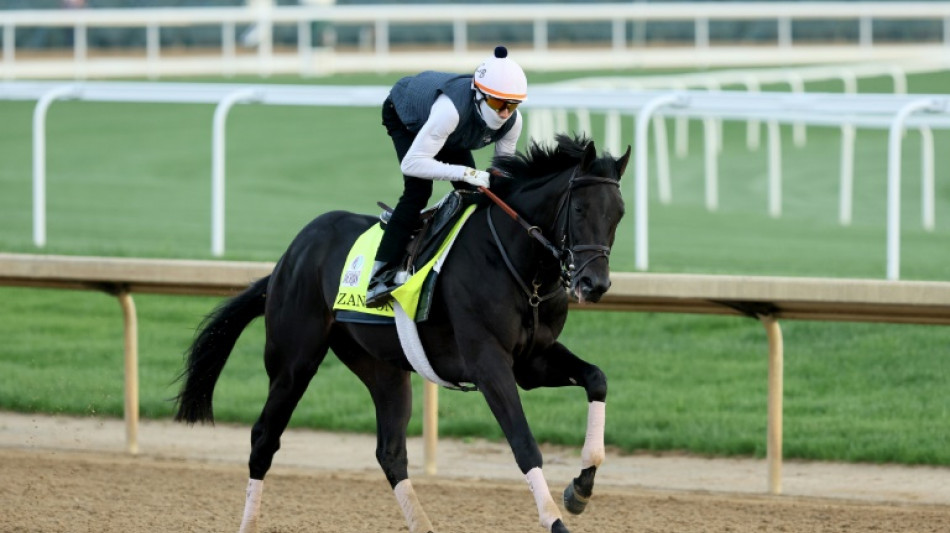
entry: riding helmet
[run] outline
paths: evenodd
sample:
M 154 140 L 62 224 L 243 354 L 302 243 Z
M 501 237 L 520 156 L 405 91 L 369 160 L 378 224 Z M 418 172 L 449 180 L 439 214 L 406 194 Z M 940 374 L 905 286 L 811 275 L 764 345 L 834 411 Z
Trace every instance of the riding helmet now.
M 493 55 L 485 60 L 476 70 L 473 76 L 473 89 L 477 89 L 486 94 L 502 100 L 521 101 L 525 100 L 527 96 L 527 79 L 521 67 L 509 57 L 507 48 L 503 46 L 496 46 Z

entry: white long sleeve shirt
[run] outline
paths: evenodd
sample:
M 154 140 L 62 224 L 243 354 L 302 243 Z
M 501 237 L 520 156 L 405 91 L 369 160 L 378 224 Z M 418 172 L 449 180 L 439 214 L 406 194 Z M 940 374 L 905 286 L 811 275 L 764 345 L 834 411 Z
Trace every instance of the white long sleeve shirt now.
M 459 181 L 468 167 L 448 164 L 435 160 L 435 156 L 442 150 L 448 138 L 459 125 L 460 119 L 457 109 L 447 95 L 440 94 L 432 105 L 428 119 L 417 134 L 410 148 L 403 159 L 400 167 L 403 174 L 424 179 Z M 497 157 L 515 154 L 517 141 L 522 131 L 522 116 L 518 112 L 514 118 L 515 122 L 510 130 L 494 144 L 494 153 Z

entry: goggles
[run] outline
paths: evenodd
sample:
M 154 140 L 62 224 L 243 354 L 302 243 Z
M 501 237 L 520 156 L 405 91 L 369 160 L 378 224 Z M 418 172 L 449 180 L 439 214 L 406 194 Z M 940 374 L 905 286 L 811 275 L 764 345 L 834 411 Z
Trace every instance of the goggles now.
M 506 100 L 497 98 L 482 92 L 483 95 L 488 106 L 497 113 L 501 113 L 503 109 L 507 109 L 509 113 L 513 113 L 520 104 L 520 101 Z

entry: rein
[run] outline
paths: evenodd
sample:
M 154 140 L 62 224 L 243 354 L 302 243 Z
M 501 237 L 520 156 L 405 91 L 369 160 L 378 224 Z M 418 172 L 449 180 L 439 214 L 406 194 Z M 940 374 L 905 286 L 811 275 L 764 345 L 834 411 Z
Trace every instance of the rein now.
M 562 286 L 543 296 L 538 295 L 538 290 L 542 284 L 536 278 L 532 281 L 533 291 L 529 289 L 527 285 L 514 267 L 499 237 L 492 220 L 490 210 L 486 210 L 488 225 L 497 246 L 508 269 L 518 283 L 522 290 L 528 298 L 529 304 L 534 310 L 536 322 L 537 318 L 537 307 L 543 302 L 555 296 L 563 290 Z M 538 230 L 538 234 L 542 240 L 543 238 Z M 504 206 L 510 209 L 505 203 Z M 520 216 L 517 220 L 521 221 Z M 497 201 L 502 202 L 499 198 Z M 532 228 L 537 229 L 533 225 Z
M 536 226 L 532 225 L 525 220 L 512 208 L 505 202 L 491 191 L 483 186 L 479 186 L 478 190 L 487 196 L 507 214 L 522 226 L 530 236 L 534 238 L 546 248 L 554 257 L 560 261 L 563 259 L 564 250 L 556 247 L 544 237 L 540 229 Z
M 510 273 L 527 297 L 529 305 L 532 311 L 532 324 L 528 332 L 528 339 L 525 346 L 526 351 L 530 352 L 534 348 L 535 334 L 539 320 L 539 305 L 544 302 L 564 292 L 563 282 L 550 292 L 542 296 L 538 292 L 541 286 L 537 272 L 531 284 L 533 289 L 529 289 L 527 285 L 514 267 L 493 223 L 490 206 L 486 211 L 486 216 L 489 228 L 499 251 Z M 536 226 L 531 226 L 526 222 L 509 206 L 494 194 L 489 194 L 495 203 L 527 229 L 529 234 L 540 240 L 550 250 L 557 256 L 557 249 L 547 241 Z M 482 187 L 483 193 L 488 191 Z

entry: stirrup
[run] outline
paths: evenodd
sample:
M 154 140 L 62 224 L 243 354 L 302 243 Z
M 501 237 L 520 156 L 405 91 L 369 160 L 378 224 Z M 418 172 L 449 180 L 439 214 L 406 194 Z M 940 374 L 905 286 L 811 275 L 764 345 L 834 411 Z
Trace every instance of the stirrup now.
M 377 308 L 382 307 L 389 303 L 392 299 L 391 293 L 397 288 L 405 283 L 409 277 L 409 273 L 405 270 L 384 270 L 380 272 L 381 276 L 373 278 L 370 282 L 366 295 L 365 306 L 369 308 Z
M 365 306 L 368 308 L 378 308 L 383 307 L 392 300 L 391 292 L 396 289 L 399 285 L 380 283 L 375 286 L 369 288 L 366 295 Z

